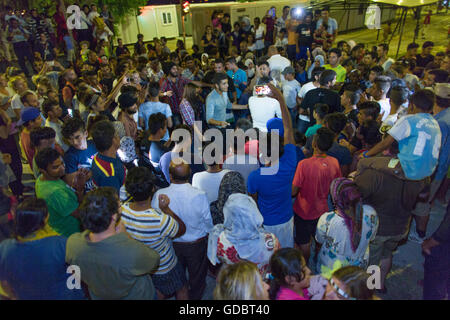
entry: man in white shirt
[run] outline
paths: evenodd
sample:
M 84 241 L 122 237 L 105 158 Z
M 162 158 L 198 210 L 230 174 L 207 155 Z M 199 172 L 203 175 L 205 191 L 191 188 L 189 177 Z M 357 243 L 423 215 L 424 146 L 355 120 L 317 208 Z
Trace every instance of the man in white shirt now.
M 218 199 L 218 195 L 220 184 L 224 175 L 231 170 L 222 169 L 219 162 L 218 164 L 216 161 L 208 162 L 206 157 L 204 157 L 204 161 L 206 165 L 207 169 L 206 171 L 198 172 L 193 175 L 192 182 L 192 186 L 201 190 L 205 192 L 208 198 L 210 204 L 214 201 Z M 210 142 L 204 146 L 204 152 L 209 145 L 214 144 L 214 142 Z M 215 154 L 210 155 L 215 159 Z M 219 150 L 223 150 L 221 146 L 219 146 Z M 211 147 L 207 148 L 210 149 Z M 223 158 L 219 159 L 222 160 Z
M 389 77 L 385 76 L 380 76 L 375 79 L 374 84 L 369 90 L 369 93 L 372 97 L 372 101 L 377 101 L 380 105 L 380 113 L 382 116 L 382 121 L 385 121 L 388 116 L 389 116 L 391 107 L 389 100 L 386 96 L 389 90 L 391 85 L 391 81 Z
M 253 127 L 258 129 L 263 132 L 267 132 L 267 121 L 275 117 L 281 118 L 281 111 L 279 102 L 275 99 L 271 98 L 264 94 L 259 94 L 261 95 L 256 95 L 249 98 L 249 108 L 253 122 Z M 270 82 L 270 78 L 261 78 L 257 85 L 266 85 Z
M 188 182 L 191 174 L 190 165 L 181 159 L 173 159 L 170 164 L 169 171 L 171 183 L 169 187 L 158 190 L 153 197 L 152 202 L 152 207 L 159 210 L 159 204 L 158 199 L 159 195 L 164 194 L 168 196 L 170 200 L 169 208 L 177 214 L 186 226 L 186 231 L 184 235 L 173 240 L 173 245 L 176 254 L 183 267 L 188 269 L 189 279 L 189 299 L 196 300 L 201 300 L 206 284 L 206 278 L 208 266 L 207 250 L 208 240 L 208 234 L 213 227 L 209 204 L 207 196 L 205 192 L 195 188 Z
M 91 6 L 91 10 L 88 15 L 88 20 L 92 23 L 94 18 L 97 17 L 101 16 L 100 15 L 97 11 L 97 8 L 95 4 L 92 4 Z
M 272 45 L 272 46 L 269 47 L 268 52 L 268 56 L 271 57 L 267 60 L 269 64 L 272 78 L 279 80 L 277 76 L 281 74 L 281 73 L 286 67 L 291 66 L 291 64 L 290 60 L 280 55 L 276 47 Z M 284 80 L 282 76 L 280 81 Z

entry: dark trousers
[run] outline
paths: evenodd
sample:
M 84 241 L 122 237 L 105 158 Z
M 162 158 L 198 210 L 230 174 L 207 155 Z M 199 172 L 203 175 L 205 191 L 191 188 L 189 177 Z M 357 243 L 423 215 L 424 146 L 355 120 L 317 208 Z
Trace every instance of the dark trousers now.
M 287 47 L 287 51 L 288 59 L 292 61 L 295 61 L 296 59 L 296 45 L 288 45 Z
M 11 155 L 11 162 L 10 167 L 16 177 L 15 181 L 9 183 L 9 186 L 12 192 L 15 196 L 19 196 L 23 194 L 24 185 L 22 183 L 22 178 L 23 168 L 20 154 L 18 148 L 15 146 L 10 148 L 2 150 L 3 153 L 7 153 Z
M 450 298 L 450 243 L 443 243 L 431 249 L 431 255 L 425 255 L 424 272 L 423 300 L 440 300 L 445 299 L 447 293 Z
M 29 76 L 29 72 L 26 66 L 26 64 L 25 59 L 29 59 L 28 60 L 32 67 L 33 67 L 34 58 L 30 44 L 26 41 L 22 41 L 22 42 L 13 43 L 13 47 L 16 55 L 18 59 L 18 62 L 22 70 L 25 74 L 27 76 Z
M 201 300 L 204 291 L 206 287 L 206 279 L 208 267 L 207 248 L 208 242 L 208 238 L 206 237 L 195 243 L 189 243 L 173 242 L 173 246 L 176 254 L 180 262 L 184 269 L 188 268 L 189 286 L 189 300 Z
M 77 40 L 80 44 L 81 41 L 86 41 L 90 42 L 91 39 L 90 35 L 91 33 L 89 28 L 87 29 L 81 29 L 77 30 L 77 34 L 78 38 Z

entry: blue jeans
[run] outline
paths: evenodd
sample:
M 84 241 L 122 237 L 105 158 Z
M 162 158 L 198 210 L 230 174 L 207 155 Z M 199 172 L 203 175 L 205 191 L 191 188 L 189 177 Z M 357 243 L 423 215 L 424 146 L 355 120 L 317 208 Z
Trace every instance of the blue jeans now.
M 297 122 L 297 128 L 300 132 L 304 134 L 310 126 L 310 122 L 305 121 L 301 119 L 298 119 Z
M 289 110 L 291 117 L 293 128 L 296 128 L 297 116 L 297 111 L 296 107 L 292 108 L 289 108 Z
M 294 61 L 296 58 L 296 46 L 295 44 L 293 45 L 288 45 L 287 47 L 287 51 L 288 59 L 292 61 Z
M 287 248 L 285 247 L 293 248 L 294 246 L 294 225 L 293 216 L 290 220 L 284 223 L 277 225 L 270 226 L 264 225 L 264 229 L 267 231 L 272 233 L 278 238 L 281 248 Z

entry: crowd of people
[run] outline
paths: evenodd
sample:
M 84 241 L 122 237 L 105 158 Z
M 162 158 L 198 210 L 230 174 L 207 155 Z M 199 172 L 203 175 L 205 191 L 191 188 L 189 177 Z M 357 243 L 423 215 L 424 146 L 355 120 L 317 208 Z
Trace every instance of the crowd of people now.
M 7 299 L 165 299 L 170 298 L 199 300 L 204 296 L 207 275 L 216 278 L 215 299 L 246 300 L 367 300 L 387 292 L 386 278 L 391 269 L 393 252 L 405 238 L 421 243 L 425 257 L 423 299 L 444 299 L 450 292 L 450 213 L 448 203 L 445 218 L 433 234 L 426 233 L 432 205 L 445 202 L 449 179 L 450 123 L 450 51 L 433 53 L 434 44 L 430 41 L 409 44 L 405 55 L 395 60 L 389 57 L 389 47 L 385 42 L 373 47 L 352 40 L 335 42 L 339 28 L 328 7 L 312 12 L 286 6 L 278 18 L 274 7 L 252 23 L 247 16 L 232 25 L 228 14 L 215 11 L 199 44 L 188 50 L 180 39 L 171 51 L 164 36 L 146 43 L 140 33 L 133 47 L 126 47 L 120 38 L 113 47 L 114 21 L 106 6 L 99 13 L 95 5 L 83 7 L 81 29 L 68 34 L 61 7 L 52 20 L 34 9 L 24 13 L 5 8 L 2 17 L 2 60 L 7 62 L 0 79 L 0 241 L 0 297 Z M 368 285 L 367 266 L 379 266 L 381 284 L 376 288 Z M 81 269 L 81 286 L 68 286 L 68 265 Z M 23 164 L 29 166 L 36 180 L 34 189 L 23 185 Z M 236 138 L 227 144 L 225 137 L 232 131 Z

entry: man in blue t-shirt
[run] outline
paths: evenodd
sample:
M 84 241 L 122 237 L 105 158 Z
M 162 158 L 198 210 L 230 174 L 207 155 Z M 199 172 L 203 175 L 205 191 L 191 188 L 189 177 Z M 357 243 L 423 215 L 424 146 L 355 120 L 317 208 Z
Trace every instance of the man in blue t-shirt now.
M 247 86 L 247 76 L 246 72 L 239 68 L 238 67 L 235 58 L 231 57 L 226 60 L 226 64 L 225 64 L 227 71 L 228 69 L 227 74 L 234 82 L 234 84 L 236 89 L 237 97 L 238 102 L 240 98 L 242 93 L 245 89 Z
M 98 151 L 97 155 L 95 155 L 92 165 L 92 177 L 94 184 L 98 187 L 110 186 L 116 189 L 118 194 L 120 194 L 120 190 L 124 183 L 126 174 L 126 169 L 117 155 L 117 151 L 120 146 L 120 140 L 112 123 L 108 119 L 95 123 L 92 129 L 92 134 L 93 140 Z
M 81 168 L 91 169 L 92 164 L 95 154 L 97 154 L 97 150 L 93 141 L 87 139 L 88 134 L 85 128 L 85 124 L 81 119 L 75 118 L 71 118 L 62 126 L 62 134 L 70 146 L 64 155 L 64 161 L 66 169 L 66 173 L 69 174 L 77 171 Z M 92 179 L 89 179 L 86 184 L 86 192 L 91 191 L 94 187 Z
M 284 135 L 284 140 L 274 132 L 270 132 L 267 137 L 267 150 L 260 149 L 263 155 L 261 161 L 266 166 L 253 171 L 248 178 L 248 192 L 255 200 L 264 219 L 264 228 L 268 231 L 276 235 L 282 247 L 293 247 L 294 243 L 293 234 L 293 212 L 291 196 L 291 186 L 295 174 L 297 163 L 297 155 L 290 114 L 288 110 L 282 93 L 271 84 L 269 84 L 273 97 L 279 101 L 282 115 Z M 277 149 L 272 148 L 272 143 Z M 275 158 L 278 152 L 279 157 Z
M 161 113 L 166 116 L 167 122 L 167 127 L 171 130 L 173 125 L 172 118 L 172 112 L 170 106 L 167 104 L 159 101 L 160 87 L 157 82 L 151 82 L 148 89 L 150 101 L 144 103 L 140 106 L 138 115 L 139 119 L 139 126 L 145 130 L 149 129 L 148 123 L 149 119 L 152 114 Z M 167 141 L 169 140 L 169 134 L 168 130 L 167 130 L 162 140 Z
M 392 128 L 387 133 L 383 140 L 368 151 L 364 152 L 362 156 L 367 157 L 374 156 L 385 150 L 391 146 L 395 139 L 398 143 L 399 151 L 398 158 L 406 177 L 411 180 L 421 180 L 431 176 L 437 167 L 441 144 L 441 131 L 438 123 L 431 114 L 435 100 L 435 94 L 430 90 L 425 89 L 416 91 L 412 96 L 410 100 L 410 105 L 409 114 L 398 120 Z M 414 215 L 416 222 L 416 230 L 418 237 L 424 239 L 429 216 L 429 210 L 415 210 Z

